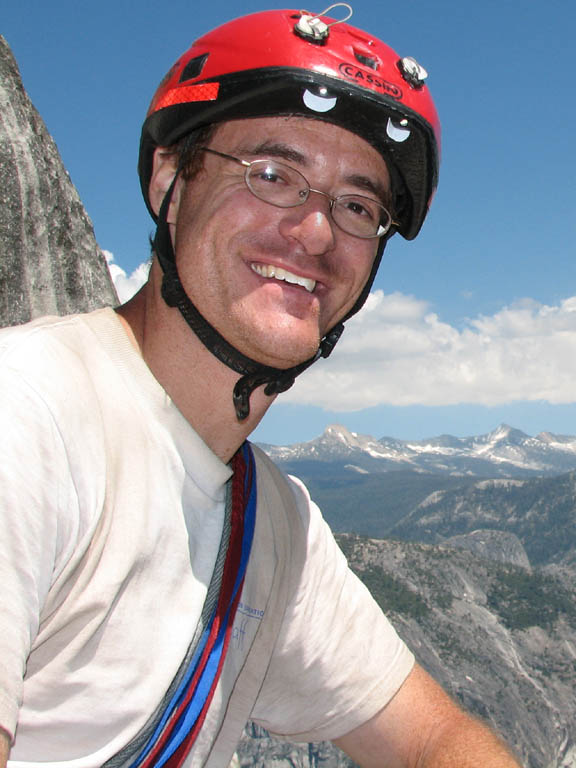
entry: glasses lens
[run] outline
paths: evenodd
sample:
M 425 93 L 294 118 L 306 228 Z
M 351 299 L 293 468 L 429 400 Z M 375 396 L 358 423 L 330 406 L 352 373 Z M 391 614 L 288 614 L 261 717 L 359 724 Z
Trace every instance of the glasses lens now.
M 334 220 L 344 231 L 359 237 L 369 238 L 382 235 L 390 228 L 391 218 L 387 210 L 375 200 L 367 197 L 356 195 L 345 195 L 337 198 L 334 202 L 332 213 Z
M 295 207 L 304 203 L 308 198 L 311 190 L 307 180 L 300 172 L 293 168 L 275 160 L 264 159 L 251 162 L 247 169 L 245 178 L 247 186 L 254 195 L 264 201 L 279 207 Z M 357 237 L 366 238 L 378 237 L 386 233 L 391 226 L 391 217 L 387 210 L 375 200 L 361 195 L 344 195 L 334 199 L 331 207 L 333 219 L 342 230 Z
M 296 170 L 281 163 L 270 160 L 259 160 L 251 163 L 246 173 L 246 183 L 253 194 L 262 200 L 281 207 L 292 207 L 300 205 L 307 199 L 309 192 L 309 187 L 305 177 Z

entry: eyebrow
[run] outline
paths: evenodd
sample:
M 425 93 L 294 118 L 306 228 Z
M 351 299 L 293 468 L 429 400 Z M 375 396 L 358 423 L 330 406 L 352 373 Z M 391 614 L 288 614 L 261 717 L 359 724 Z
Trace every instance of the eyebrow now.
M 256 146 L 248 147 L 239 147 L 238 152 L 242 154 L 278 158 L 299 164 L 303 167 L 310 166 L 307 157 L 297 150 L 290 146 L 281 142 L 264 141 Z M 371 193 L 382 203 L 386 206 L 389 206 L 391 202 L 391 192 L 385 185 L 369 177 L 359 174 L 352 174 L 344 178 L 344 182 L 356 187 L 363 191 Z
M 265 141 L 254 147 L 250 148 L 246 147 L 238 151 L 253 155 L 263 155 L 263 156 L 280 158 L 294 162 L 306 167 L 308 163 L 306 156 L 288 145 L 278 142 Z
M 377 197 L 382 204 L 387 208 L 391 203 L 391 191 L 383 184 L 368 177 L 361 175 L 354 174 L 345 178 L 346 182 L 351 184 L 365 191 L 370 192 Z

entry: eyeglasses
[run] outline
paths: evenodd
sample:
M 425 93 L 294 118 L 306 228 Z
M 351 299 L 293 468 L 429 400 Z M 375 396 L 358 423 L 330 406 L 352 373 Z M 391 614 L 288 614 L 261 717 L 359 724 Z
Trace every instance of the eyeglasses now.
M 387 233 L 394 222 L 388 210 L 377 201 L 365 196 L 353 194 L 342 195 L 334 198 L 324 192 L 311 188 L 306 178 L 297 170 L 273 159 L 263 159 L 250 162 L 206 147 L 199 147 L 199 149 L 235 162 L 245 168 L 244 180 L 249 190 L 259 199 L 278 207 L 289 208 L 303 205 L 308 199 L 311 192 L 323 195 L 329 200 L 332 219 L 340 229 L 349 234 L 364 239 L 380 237 Z

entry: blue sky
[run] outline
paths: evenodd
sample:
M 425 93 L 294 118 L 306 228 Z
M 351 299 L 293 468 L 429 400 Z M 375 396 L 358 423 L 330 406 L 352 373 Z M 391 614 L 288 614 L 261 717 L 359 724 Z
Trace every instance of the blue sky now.
M 576 26 L 576 4 L 568 0 L 550 2 L 417 0 L 396 3 L 356 0 L 352 23 L 382 38 L 402 55 L 412 55 L 426 67 L 443 126 L 443 158 L 439 192 L 419 239 L 409 244 L 395 237 L 388 248 L 367 311 L 351 323 L 332 359 L 316 367 L 273 407 L 255 437 L 278 444 L 311 439 L 332 422 L 341 422 L 353 431 L 415 439 L 445 432 L 463 436 L 490 431 L 503 420 L 531 434 L 543 430 L 576 435 L 576 270 L 576 182 L 573 30 Z M 264 8 L 285 7 L 286 3 L 242 1 L 201 4 L 180 0 L 164 3 L 121 0 L 82 3 L 21 0 L 3 9 L 0 29 L 17 58 L 26 88 L 57 143 L 66 166 L 93 221 L 98 242 L 128 276 L 146 259 L 151 223 L 140 196 L 135 168 L 140 127 L 149 101 L 164 72 L 197 35 L 232 17 Z M 307 7 L 312 13 L 324 10 L 322 4 Z

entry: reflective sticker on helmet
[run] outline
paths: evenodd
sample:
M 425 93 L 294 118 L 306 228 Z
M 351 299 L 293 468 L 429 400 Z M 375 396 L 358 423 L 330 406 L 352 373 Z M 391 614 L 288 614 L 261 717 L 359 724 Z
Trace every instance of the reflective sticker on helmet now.
M 327 112 L 334 108 L 337 102 L 337 98 L 326 95 L 322 95 L 322 91 L 328 93 L 325 88 L 320 90 L 320 95 L 314 93 L 306 89 L 303 94 L 303 102 L 308 108 L 316 112 L 322 113 Z
M 404 120 L 396 122 L 389 118 L 387 124 L 386 132 L 390 139 L 400 144 L 409 138 L 411 131 L 407 126 L 408 122 Z
M 191 102 L 210 101 L 217 99 L 219 90 L 219 83 L 215 82 L 172 88 L 159 101 L 155 106 L 157 110 L 178 104 Z

